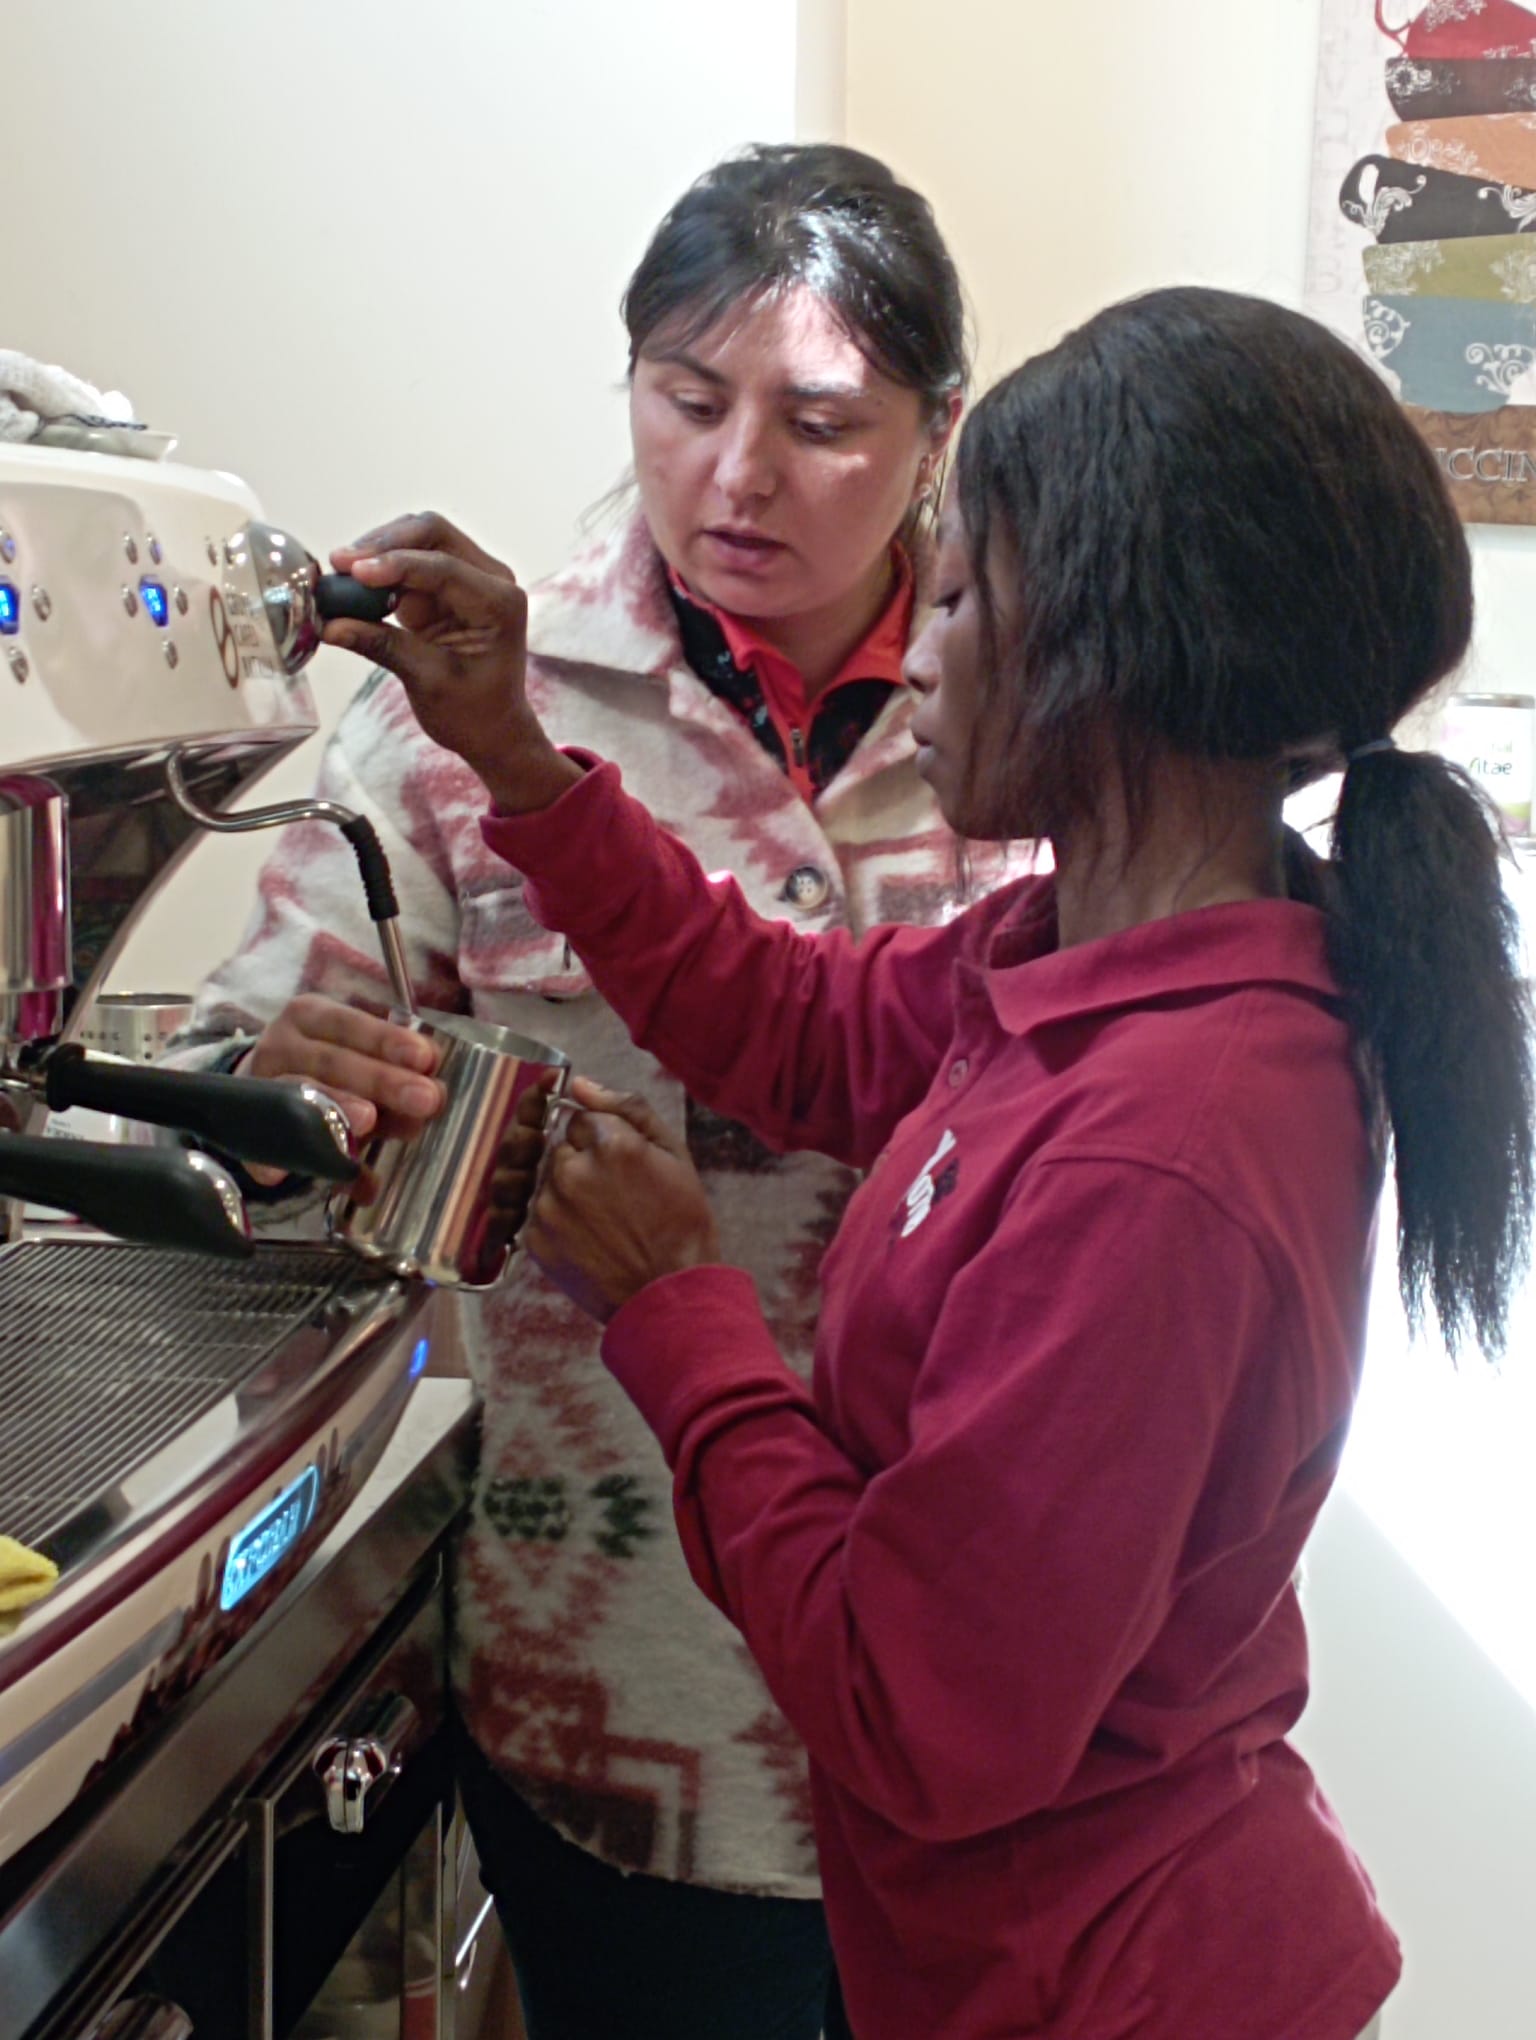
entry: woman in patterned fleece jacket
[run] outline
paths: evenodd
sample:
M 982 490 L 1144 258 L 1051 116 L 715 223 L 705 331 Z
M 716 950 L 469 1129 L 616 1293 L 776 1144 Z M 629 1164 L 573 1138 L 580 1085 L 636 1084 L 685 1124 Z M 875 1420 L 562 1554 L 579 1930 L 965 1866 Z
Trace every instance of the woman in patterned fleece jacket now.
M 816 930 L 945 918 L 956 902 L 957 847 L 918 776 L 900 672 L 916 594 L 907 535 L 953 425 L 964 377 L 963 319 L 956 278 L 926 204 L 865 156 L 818 146 L 755 151 L 706 175 L 663 222 L 626 295 L 639 511 L 530 599 L 531 691 L 559 741 L 623 760 L 630 784 L 710 869 L 733 870 L 759 910 Z M 667 1469 L 650 1432 L 600 1363 L 594 1327 L 524 1262 L 501 1290 L 465 1311 L 467 1341 L 485 1400 L 482 1460 L 457 1578 L 456 1687 L 465 1724 L 465 1798 L 512 1946 L 533 2040 L 642 2035 L 722 2040 L 818 2034 L 828 1969 L 803 1755 L 734 1630 L 691 1586 L 673 1522 Z M 775 1157 L 741 1128 L 695 1107 L 629 1037 L 562 943 L 532 922 L 517 877 L 482 841 L 483 789 L 463 763 L 422 736 L 397 680 L 376 672 L 346 713 L 326 754 L 319 792 L 374 817 L 395 870 L 413 976 L 425 1004 L 473 1013 L 563 1047 L 580 1070 L 648 1097 L 687 1141 L 712 1191 L 732 1258 L 754 1271 L 783 1352 L 809 1371 L 820 1259 L 856 1177 L 820 1156 Z M 347 847 L 323 824 L 285 832 L 240 951 L 203 986 L 194 1023 L 215 1054 L 258 1034 L 247 1072 L 315 1077 L 342 1095 L 359 1127 L 436 1108 L 418 1039 L 334 1002 L 381 997 L 382 975 Z M 972 869 L 972 889 L 1001 873 L 997 860 Z

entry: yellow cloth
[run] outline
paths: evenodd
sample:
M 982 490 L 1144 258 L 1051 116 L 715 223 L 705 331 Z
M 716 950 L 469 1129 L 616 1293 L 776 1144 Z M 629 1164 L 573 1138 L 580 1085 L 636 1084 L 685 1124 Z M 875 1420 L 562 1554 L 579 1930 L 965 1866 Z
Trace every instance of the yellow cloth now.
M 21 1610 L 48 1593 L 58 1580 L 58 1567 L 53 1561 L 29 1549 L 8 1536 L 0 1535 L 0 1614 Z

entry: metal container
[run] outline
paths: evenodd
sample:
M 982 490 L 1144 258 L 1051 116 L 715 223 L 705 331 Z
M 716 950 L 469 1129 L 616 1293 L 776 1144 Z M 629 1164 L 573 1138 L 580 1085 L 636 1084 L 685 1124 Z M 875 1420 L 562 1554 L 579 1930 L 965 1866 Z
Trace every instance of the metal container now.
M 154 1066 L 166 1051 L 173 1036 L 191 1018 L 192 1000 L 185 994 L 127 993 L 98 995 L 76 1030 L 81 1047 L 139 1065 Z M 81 1106 L 51 1113 L 45 1130 L 50 1136 L 154 1146 L 162 1139 L 155 1125 Z M 38 1215 L 35 1207 L 27 1207 L 29 1219 Z
M 0 776 L 0 1038 L 25 1039 L 57 1032 L 65 1019 L 65 991 L 70 982 L 71 908 L 66 840 L 67 803 L 55 783 L 26 772 Z
M 360 1160 L 377 1185 L 375 1199 L 363 1206 L 343 1190 L 332 1199 L 329 1216 L 333 1236 L 391 1272 L 445 1286 L 485 1290 L 503 1275 L 513 1247 L 502 1216 L 494 1208 L 492 1192 L 501 1152 L 523 1094 L 554 1072 L 554 1096 L 564 1090 L 570 1063 L 559 1051 L 500 1027 L 445 1013 L 422 1013 L 419 1027 L 439 1048 L 438 1078 L 448 1098 L 442 1113 L 411 1139 L 376 1139 L 366 1147 Z
M 153 1065 L 166 1053 L 172 1038 L 189 1021 L 194 1006 L 191 996 L 185 993 L 129 992 L 100 994 L 80 1024 L 74 1035 L 82 1047 L 138 1064 Z

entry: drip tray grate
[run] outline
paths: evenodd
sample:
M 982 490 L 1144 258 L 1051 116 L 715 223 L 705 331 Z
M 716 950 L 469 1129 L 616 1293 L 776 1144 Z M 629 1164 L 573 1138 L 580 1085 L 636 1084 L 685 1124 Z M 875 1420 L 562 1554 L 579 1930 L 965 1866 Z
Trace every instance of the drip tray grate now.
M 33 1546 L 210 1410 L 286 1341 L 337 1291 L 366 1281 L 351 1258 L 325 1248 L 261 1246 L 249 1261 L 225 1262 L 158 1248 L 81 1241 L 44 1241 L 0 1253 L 0 1531 Z

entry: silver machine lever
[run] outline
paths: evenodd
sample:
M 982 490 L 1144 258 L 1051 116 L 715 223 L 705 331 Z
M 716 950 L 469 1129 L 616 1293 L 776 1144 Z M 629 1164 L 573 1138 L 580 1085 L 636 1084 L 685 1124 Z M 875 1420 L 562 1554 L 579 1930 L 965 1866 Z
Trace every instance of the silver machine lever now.
M 330 1826 L 338 1833 L 362 1833 L 369 1807 L 376 1805 L 419 1742 L 421 1723 L 417 1710 L 407 1697 L 394 1695 L 377 1704 L 366 1729 L 325 1739 L 315 1750 L 311 1765 L 323 1788 Z

